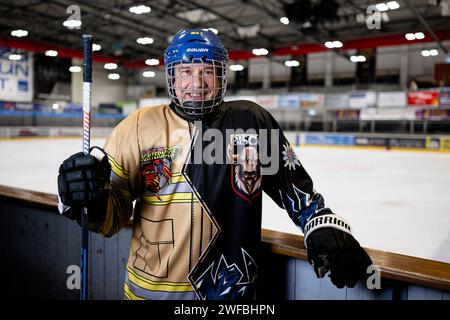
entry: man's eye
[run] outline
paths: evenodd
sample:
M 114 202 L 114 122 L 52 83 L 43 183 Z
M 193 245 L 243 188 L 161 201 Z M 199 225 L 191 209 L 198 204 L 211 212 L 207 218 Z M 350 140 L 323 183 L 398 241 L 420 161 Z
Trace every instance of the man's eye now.
M 207 75 L 213 75 L 214 71 L 213 73 L 213 70 L 206 70 L 203 72 Z
M 190 71 L 188 70 L 182 70 L 179 72 L 183 75 L 187 75 L 190 74 Z

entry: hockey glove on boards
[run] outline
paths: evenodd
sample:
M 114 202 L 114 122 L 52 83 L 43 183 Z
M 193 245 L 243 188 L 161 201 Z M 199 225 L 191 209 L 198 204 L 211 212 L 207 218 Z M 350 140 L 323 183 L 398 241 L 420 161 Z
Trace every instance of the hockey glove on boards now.
M 368 279 L 367 268 L 372 264 L 372 260 L 351 233 L 351 229 L 340 216 L 328 214 L 311 219 L 304 228 L 310 232 L 305 232 L 305 246 L 307 247 L 308 261 L 311 263 L 318 278 L 323 278 L 328 271 L 330 271 L 331 282 L 338 288 L 348 287 L 353 288 L 360 279 Z
M 58 186 L 59 202 L 58 206 L 60 213 L 72 219 L 76 219 L 80 224 L 81 216 L 81 210 L 84 206 L 89 208 L 89 221 L 94 223 L 102 221 L 104 218 L 108 196 L 108 188 L 110 179 L 111 169 L 106 152 L 102 149 L 98 147 L 91 147 L 89 156 L 81 152 L 71 156 L 60 165 L 58 179 Z

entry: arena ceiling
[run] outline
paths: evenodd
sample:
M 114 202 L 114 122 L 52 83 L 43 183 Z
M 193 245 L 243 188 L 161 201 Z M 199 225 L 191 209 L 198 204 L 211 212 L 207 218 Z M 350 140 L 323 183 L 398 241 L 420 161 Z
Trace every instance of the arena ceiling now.
M 404 38 L 404 33 L 422 31 L 426 33 L 429 41 L 435 41 L 446 52 L 440 41 L 447 38 L 450 32 L 448 0 L 396 0 L 400 7 L 383 13 L 380 29 L 368 30 L 364 16 L 368 7 L 383 1 L 351 0 L 282 0 L 154 0 L 150 1 L 104 0 L 89 1 L 55 0 L 45 1 L 27 0 L 1 1 L 0 2 L 0 36 L 4 45 L 9 40 L 14 40 L 73 50 L 81 50 L 80 36 L 84 33 L 94 34 L 97 43 L 101 45 L 101 55 L 125 61 L 139 61 L 151 57 L 161 59 L 163 50 L 167 47 L 169 38 L 181 28 L 216 28 L 224 44 L 230 51 L 250 52 L 255 48 L 266 48 L 270 51 L 295 45 L 312 44 L 323 46 L 326 41 L 333 40 L 341 41 L 399 35 Z M 75 4 L 80 8 L 82 25 L 80 29 L 69 29 L 62 25 L 70 15 L 67 11 L 68 7 Z M 129 11 L 129 7 L 144 5 L 151 7 L 151 12 L 138 15 Z M 10 32 L 17 29 L 28 30 L 28 36 L 19 39 L 12 36 Z M 154 43 L 145 45 L 135 42 L 139 37 L 153 37 Z M 290 24 L 285 25 L 279 21 L 282 16 L 291 16 Z

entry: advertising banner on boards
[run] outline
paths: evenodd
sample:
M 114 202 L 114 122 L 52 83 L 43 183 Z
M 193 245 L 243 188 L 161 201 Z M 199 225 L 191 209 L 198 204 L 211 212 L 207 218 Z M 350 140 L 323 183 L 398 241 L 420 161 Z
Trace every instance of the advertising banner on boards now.
M 33 58 L 32 54 L 25 52 L 18 54 L 13 50 L 9 48 L 0 48 L 0 100 L 20 102 L 31 102 L 33 97 Z M 18 60 L 10 60 L 10 55 L 14 55 Z
M 402 91 L 393 91 L 391 92 L 379 92 L 378 96 L 377 107 L 381 108 L 385 108 L 406 107 L 407 100 L 406 97 L 406 93 Z
M 349 96 L 349 107 L 352 108 L 356 108 L 360 109 L 364 108 L 375 107 L 376 105 L 376 93 L 374 92 L 351 92 Z
M 407 98 L 408 102 L 408 106 L 424 106 L 437 107 L 439 104 L 439 92 L 435 90 L 428 90 L 426 91 L 418 91 L 408 92 Z

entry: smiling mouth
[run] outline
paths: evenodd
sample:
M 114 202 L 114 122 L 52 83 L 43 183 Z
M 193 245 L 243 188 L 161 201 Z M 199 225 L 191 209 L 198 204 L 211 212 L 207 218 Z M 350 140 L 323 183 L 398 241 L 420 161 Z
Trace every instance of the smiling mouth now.
M 194 101 L 198 100 L 202 100 L 207 96 L 209 92 L 204 92 L 204 94 L 200 93 L 187 93 L 187 91 L 184 95 L 184 99 L 185 101 L 194 100 Z

